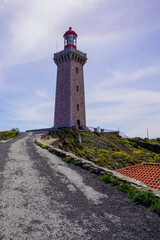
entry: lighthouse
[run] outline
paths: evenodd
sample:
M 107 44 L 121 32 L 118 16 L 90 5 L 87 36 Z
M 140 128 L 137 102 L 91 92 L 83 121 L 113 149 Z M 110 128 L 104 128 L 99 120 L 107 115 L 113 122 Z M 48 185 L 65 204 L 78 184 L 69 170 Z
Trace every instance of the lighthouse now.
M 77 50 L 77 38 L 78 36 L 76 32 L 70 27 L 68 31 L 67 30 L 63 36 L 64 38 L 64 50 L 54 54 L 54 61 L 57 66 L 57 71 L 56 94 L 55 105 L 54 126 L 55 128 L 62 127 L 77 127 L 80 129 L 86 126 L 85 102 L 84 80 L 83 67 L 87 60 L 87 54 Z

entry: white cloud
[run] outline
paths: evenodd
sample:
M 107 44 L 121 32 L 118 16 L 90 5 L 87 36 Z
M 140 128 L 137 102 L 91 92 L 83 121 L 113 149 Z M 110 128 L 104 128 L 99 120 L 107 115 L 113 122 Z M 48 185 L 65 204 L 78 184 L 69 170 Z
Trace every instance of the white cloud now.
M 52 110 L 51 112 L 52 103 L 49 101 L 44 101 L 40 103 L 32 103 L 32 105 L 27 104 L 29 105 L 22 103 L 24 104 L 13 104 L 14 108 L 11 119 L 13 120 L 24 121 L 40 122 L 39 121 L 46 123 L 48 122 L 48 119 L 52 119 Z
M 44 99 L 49 99 L 48 93 L 43 91 L 44 90 L 38 89 L 37 88 L 35 92 L 38 97 Z
M 66 1 L 62 0 L 57 1 L 51 0 L 31 0 L 25 1 L 19 0 L 15 0 L 14 3 L 10 4 L 10 9 L 12 6 L 12 14 L 10 19 L 7 19 L 7 23 L 6 36 L 7 40 L 4 44 L 7 46 L 1 46 L 4 57 L 3 61 L 14 63 L 17 63 L 31 61 L 43 58 L 52 52 L 51 51 L 55 46 L 56 38 L 60 37 L 59 33 L 58 28 L 62 29 L 62 25 L 65 20 L 74 12 L 87 7 L 91 0 L 80 0 L 82 1 L 74 0 L 68 0 L 66 5 Z M 91 1 L 93 6 L 98 0 Z M 66 26 L 64 26 L 64 31 L 66 30 Z
M 0 7 L 1 9 L 5 7 L 6 4 L 10 2 L 10 0 L 0 0 Z
M 99 87 L 95 88 L 94 88 L 88 92 L 87 96 L 86 94 L 87 103 L 100 103 L 98 102 L 107 103 L 117 103 L 115 102 L 122 103 L 128 103 L 136 105 L 142 104 L 146 105 L 151 104 L 160 104 L 160 92 L 156 91 L 149 90 L 131 89 L 113 89 L 103 89 Z
M 88 107 L 87 108 L 87 120 L 89 125 L 94 126 L 101 125 L 101 127 L 112 129 L 122 128 L 126 135 L 133 136 L 145 136 L 146 130 L 148 128 L 152 129 L 150 137 L 154 137 L 160 135 L 160 131 L 159 127 L 160 117 L 159 111 L 160 101 L 160 91 L 145 90 L 135 89 L 102 89 L 98 88 L 92 92 L 86 98 Z
M 133 70 L 123 69 L 111 71 L 108 71 L 109 76 L 107 76 L 107 81 L 102 82 L 101 84 L 103 87 L 108 86 L 106 87 L 114 86 L 118 84 L 119 87 L 121 83 L 129 83 L 136 82 L 144 80 L 146 81 L 146 79 L 150 78 L 154 78 L 154 77 L 159 75 L 160 73 L 159 63 L 158 65 L 156 64 L 157 65 L 145 66 L 142 68 L 136 68 Z
M 159 66 L 147 66 L 147 67 L 142 69 L 138 69 L 138 71 L 134 72 L 131 74 L 131 77 L 133 80 L 136 79 L 134 80 L 138 79 L 142 79 L 153 76 L 159 74 L 160 74 L 160 70 Z
M 87 124 L 90 126 L 95 127 L 99 126 L 102 128 L 117 130 L 118 128 L 127 135 L 131 137 L 138 136 L 146 137 L 146 129 L 148 128 L 150 131 L 150 137 L 152 138 L 160 136 L 160 130 L 159 125 L 160 119 L 160 115 L 158 112 L 159 104 L 157 107 L 156 112 L 155 111 L 153 115 L 152 109 L 142 105 L 136 107 L 132 105 L 126 103 L 124 104 L 118 104 L 115 106 L 110 106 L 103 104 L 100 108 L 88 109 L 87 110 Z

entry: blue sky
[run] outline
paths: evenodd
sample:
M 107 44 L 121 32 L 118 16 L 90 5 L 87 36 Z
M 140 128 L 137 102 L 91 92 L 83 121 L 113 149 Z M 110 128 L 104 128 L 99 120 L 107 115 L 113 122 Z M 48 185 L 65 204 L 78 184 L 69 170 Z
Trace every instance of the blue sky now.
M 10 129 L 17 126 L 22 132 L 28 129 L 53 127 L 56 79 L 56 66 L 52 60 L 54 52 L 63 50 L 63 35 L 70 26 L 78 33 L 78 49 L 87 53 L 88 61 L 84 67 L 86 106 L 87 125 L 95 127 L 99 126 L 102 128 L 119 130 L 131 137 L 137 136 L 146 137 L 148 128 L 150 138 L 160 137 L 160 17 L 160 0 L 71 0 L 66 1 L 62 0 L 57 1 L 53 0 L 0 0 L 0 57 L 0 130 Z

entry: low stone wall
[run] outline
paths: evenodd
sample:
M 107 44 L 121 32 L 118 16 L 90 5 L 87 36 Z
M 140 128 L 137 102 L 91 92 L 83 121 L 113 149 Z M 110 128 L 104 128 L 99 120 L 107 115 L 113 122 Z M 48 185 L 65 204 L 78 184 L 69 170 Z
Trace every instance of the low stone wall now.
M 117 137 L 121 135 L 120 134 L 119 131 L 114 131 L 110 132 L 104 132 L 104 135 L 113 135 Z
M 73 154 L 62 150 L 58 148 L 56 148 L 51 145 L 47 145 L 44 143 L 46 142 L 39 138 L 36 139 L 36 140 L 41 143 L 46 145 L 47 146 L 47 151 L 50 147 L 51 148 L 53 149 L 55 154 L 59 156 L 60 156 L 64 161 L 67 156 L 74 160 L 78 162 L 80 167 L 84 169 L 89 171 L 90 170 L 94 173 L 98 175 L 101 174 L 110 174 L 114 177 L 116 177 L 125 182 L 141 190 L 141 191 L 145 191 L 149 190 L 153 192 L 156 196 L 160 198 L 160 191 L 158 190 L 152 189 L 150 188 L 145 184 L 140 181 L 134 179 L 126 176 L 115 171 L 110 169 L 101 167 L 88 160 L 78 157 L 77 156 Z
M 37 133 L 35 134 L 41 133 L 45 134 L 49 132 L 51 128 L 46 128 L 44 129 L 38 129 L 26 130 L 27 133 L 31 133 L 29 132 L 33 133 Z

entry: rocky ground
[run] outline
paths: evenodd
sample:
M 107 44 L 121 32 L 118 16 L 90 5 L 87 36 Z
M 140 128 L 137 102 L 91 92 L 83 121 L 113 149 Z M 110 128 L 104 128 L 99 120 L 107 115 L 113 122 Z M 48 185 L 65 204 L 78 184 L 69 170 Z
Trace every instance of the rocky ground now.
M 37 240 L 59 239 L 60 240 L 104 240 L 108 239 L 145 240 L 147 239 L 160 240 L 160 217 L 154 213 L 142 206 L 137 206 L 128 199 L 125 195 L 109 185 L 104 184 L 97 176 L 82 169 L 66 163 L 56 156 L 37 146 L 33 143 L 35 136 L 29 133 L 22 133 L 17 137 L 5 143 L 0 142 L 0 239 L 7 240 L 28 240 L 32 239 Z

